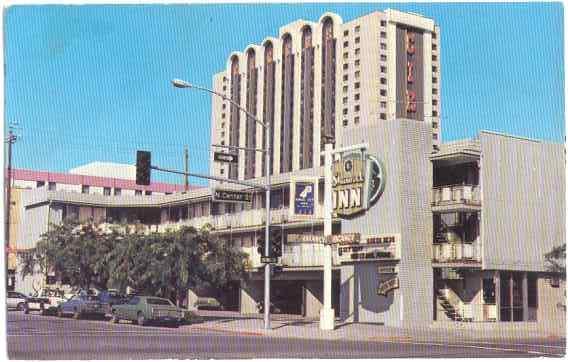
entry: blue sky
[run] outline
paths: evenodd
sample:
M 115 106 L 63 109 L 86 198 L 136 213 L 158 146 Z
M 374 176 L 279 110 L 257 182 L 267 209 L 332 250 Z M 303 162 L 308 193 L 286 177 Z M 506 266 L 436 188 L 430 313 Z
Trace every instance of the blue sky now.
M 222 70 L 231 51 L 244 49 L 248 44 L 261 42 L 266 36 L 277 35 L 279 27 L 300 18 L 315 21 L 326 11 L 338 13 L 346 22 L 369 12 L 389 8 L 420 13 L 435 20 L 441 26 L 441 93 L 442 137 L 444 141 L 473 137 L 483 129 L 564 143 L 565 131 L 564 125 L 563 10 L 561 3 L 443 4 L 319 4 L 266 5 L 253 4 L 227 5 L 170 5 L 12 6 L 4 14 L 5 122 L 19 122 L 21 139 L 14 147 L 14 167 L 56 171 L 61 171 L 96 160 L 129 163 L 135 162 L 135 149 L 152 150 L 153 163 L 179 169 L 183 168 L 183 145 L 187 144 L 190 152 L 190 169 L 195 172 L 208 173 L 210 97 L 204 93 L 175 89 L 168 82 L 173 78 L 180 78 L 207 86 L 211 85 L 212 75 Z M 182 183 L 181 176 L 156 174 L 155 180 Z

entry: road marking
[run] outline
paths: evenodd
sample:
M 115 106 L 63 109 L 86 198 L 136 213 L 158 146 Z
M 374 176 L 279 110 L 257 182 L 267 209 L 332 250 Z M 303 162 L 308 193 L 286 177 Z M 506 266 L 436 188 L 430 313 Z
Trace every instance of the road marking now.
M 516 352 L 534 354 L 545 355 L 550 356 L 563 357 L 563 354 L 558 354 L 543 352 L 532 351 L 528 351 L 516 349 L 497 347 L 489 347 L 472 345 L 462 344 L 461 345 L 457 344 L 450 344 L 430 342 L 421 342 L 393 341 L 383 341 L 386 343 L 399 343 L 419 345 L 423 345 L 432 346 L 432 345 L 446 347 L 472 348 L 476 349 L 491 350 L 510 352 Z

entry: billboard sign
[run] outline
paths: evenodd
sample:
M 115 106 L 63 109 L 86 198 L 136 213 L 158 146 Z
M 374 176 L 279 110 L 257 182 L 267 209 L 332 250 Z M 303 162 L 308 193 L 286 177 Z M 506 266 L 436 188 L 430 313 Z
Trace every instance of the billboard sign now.
M 314 191 L 315 187 L 314 183 L 309 182 L 296 182 L 295 189 L 294 215 L 314 215 L 314 197 L 315 193 Z
M 363 212 L 376 202 L 384 190 L 386 173 L 383 164 L 376 158 L 361 151 L 351 152 L 341 155 L 339 160 L 335 161 L 333 167 L 333 191 L 332 198 L 334 214 L 337 217 L 343 217 L 347 218 Z
M 380 283 L 377 290 L 377 294 L 380 295 L 387 296 L 389 292 L 395 289 L 399 288 L 399 281 L 398 277 L 393 277 L 391 278 L 386 280 Z

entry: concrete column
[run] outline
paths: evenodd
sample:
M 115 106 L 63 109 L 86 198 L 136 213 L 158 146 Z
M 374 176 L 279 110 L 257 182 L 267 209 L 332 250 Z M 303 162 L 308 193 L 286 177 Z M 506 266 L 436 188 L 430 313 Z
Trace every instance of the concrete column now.
M 348 322 L 355 322 L 354 317 L 354 304 L 355 306 L 354 297 L 355 284 L 354 281 L 354 269 L 353 265 L 342 265 L 340 271 L 340 317 L 343 321 Z
M 513 294 L 514 296 L 513 289 L 513 274 L 512 271 L 509 275 L 509 299 L 510 319 L 511 323 L 513 320 L 514 315 L 513 304 L 514 306 L 513 299 Z
M 320 281 L 306 281 L 304 290 L 305 294 L 305 299 L 304 297 L 305 305 L 305 317 L 318 317 L 323 304 L 322 302 L 323 294 Z
M 498 322 L 501 320 L 500 315 L 500 302 L 501 298 L 500 273 L 499 271 L 495 271 L 494 277 L 495 291 L 495 300 L 497 313 L 496 320 Z
M 241 283 L 240 292 L 240 313 L 245 314 L 258 313 L 257 303 L 260 302 L 263 296 L 263 287 L 261 281 L 250 281 L 248 284 Z
M 528 301 L 528 285 L 527 272 L 523 272 L 522 283 L 522 299 L 523 317 L 523 321 L 527 321 L 529 320 Z

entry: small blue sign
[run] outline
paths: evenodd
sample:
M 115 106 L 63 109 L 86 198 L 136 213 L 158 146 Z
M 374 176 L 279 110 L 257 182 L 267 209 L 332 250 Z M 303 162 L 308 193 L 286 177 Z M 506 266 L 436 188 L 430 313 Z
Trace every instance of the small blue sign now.
M 295 190 L 295 208 L 294 213 L 297 215 L 314 215 L 314 183 L 296 183 Z

